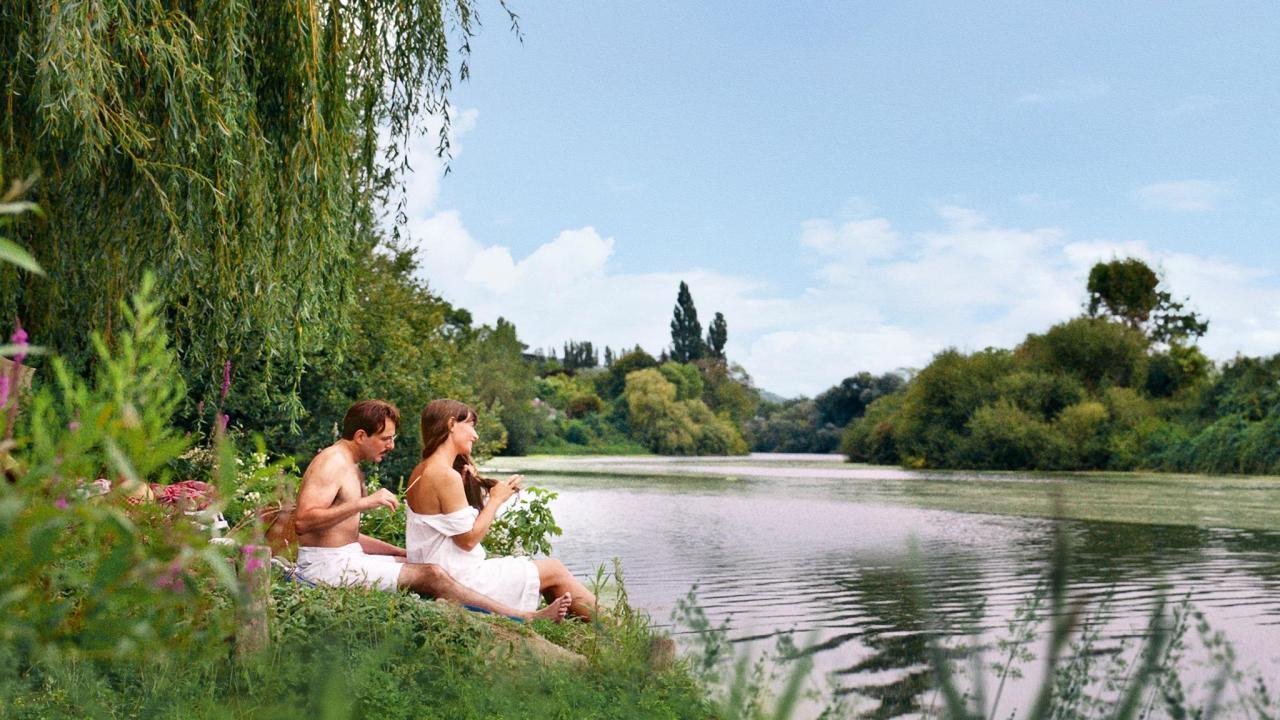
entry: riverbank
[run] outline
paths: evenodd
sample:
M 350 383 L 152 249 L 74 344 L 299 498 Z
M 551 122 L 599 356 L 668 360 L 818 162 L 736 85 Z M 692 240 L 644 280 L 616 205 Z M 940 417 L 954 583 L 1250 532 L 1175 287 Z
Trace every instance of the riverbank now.
M 1120 472 L 1051 473 L 907 470 L 897 467 L 846 463 L 839 455 L 757 454 L 742 457 L 586 456 L 539 456 L 494 458 L 489 465 L 490 472 L 520 472 L 533 476 L 639 478 L 701 483 L 745 482 L 784 479 L 797 492 L 818 484 L 829 494 L 836 483 L 838 496 L 852 501 L 895 504 L 957 512 L 1141 524 L 1263 530 L 1280 529 L 1280 476 L 1217 476 Z

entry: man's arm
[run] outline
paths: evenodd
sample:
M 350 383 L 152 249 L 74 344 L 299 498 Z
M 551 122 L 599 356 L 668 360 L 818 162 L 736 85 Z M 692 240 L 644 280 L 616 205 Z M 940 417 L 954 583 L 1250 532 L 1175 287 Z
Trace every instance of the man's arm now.
M 300 535 L 323 531 L 362 511 L 385 505 L 393 509 L 398 503 L 392 494 L 384 490 L 365 497 L 356 498 L 336 505 L 333 504 L 341 487 L 341 476 L 330 469 L 327 462 L 324 467 L 314 469 L 318 471 L 303 480 L 295 514 L 295 528 Z
M 405 549 L 361 533 L 358 537 L 358 541 L 365 553 L 372 555 L 385 555 L 403 557 L 408 556 Z

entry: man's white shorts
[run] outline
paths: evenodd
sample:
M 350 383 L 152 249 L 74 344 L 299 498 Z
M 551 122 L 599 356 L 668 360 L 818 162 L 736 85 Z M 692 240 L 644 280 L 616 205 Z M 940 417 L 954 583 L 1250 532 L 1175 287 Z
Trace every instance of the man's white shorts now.
M 404 563 L 394 556 L 366 554 L 358 542 L 338 547 L 299 547 L 297 562 L 298 573 L 302 578 L 317 583 L 336 586 L 362 586 L 386 590 L 395 590 L 398 586 L 398 578 Z

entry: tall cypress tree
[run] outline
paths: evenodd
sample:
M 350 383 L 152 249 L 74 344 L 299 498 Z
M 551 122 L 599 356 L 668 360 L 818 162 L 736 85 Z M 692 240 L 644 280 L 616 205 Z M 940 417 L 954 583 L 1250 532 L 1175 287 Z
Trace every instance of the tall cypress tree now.
M 697 317 L 697 312 L 687 284 L 681 280 L 671 325 L 672 348 L 670 354 L 670 359 L 676 362 L 686 363 L 704 357 L 706 353 L 706 347 L 702 338 L 702 329 Z
M 708 351 L 710 356 L 717 359 L 724 360 L 725 356 L 724 348 L 727 341 L 727 323 L 722 313 L 717 312 L 708 330 L 707 341 Z

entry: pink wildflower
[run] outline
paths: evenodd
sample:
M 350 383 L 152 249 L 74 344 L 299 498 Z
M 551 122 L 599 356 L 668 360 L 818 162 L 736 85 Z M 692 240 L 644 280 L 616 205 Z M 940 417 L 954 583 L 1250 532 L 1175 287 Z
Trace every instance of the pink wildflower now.
M 232 364 L 230 360 L 227 360 L 224 365 L 223 380 L 220 398 L 224 400 L 228 395 L 231 384 L 231 376 Z
M 219 430 L 225 433 L 229 422 L 229 415 L 225 414 L 221 414 L 219 418 Z
M 22 350 L 17 353 L 13 356 L 13 363 L 21 365 L 27 355 L 26 348 L 28 341 L 28 335 L 24 328 L 20 324 L 17 324 L 14 332 L 11 337 L 11 343 L 22 347 Z
M 60 497 L 54 502 L 54 506 L 60 510 L 66 510 L 69 506 L 68 502 L 65 497 Z
M 262 546 L 250 545 L 244 545 L 241 550 L 245 556 L 244 572 L 249 575 L 266 566 L 266 561 L 263 556 L 268 549 Z
M 69 422 L 67 426 L 69 431 L 75 431 L 79 430 L 81 426 L 78 421 L 73 420 Z
M 8 374 L 0 374 L 0 407 L 6 406 L 10 391 L 10 380 Z
M 181 592 L 186 589 L 182 577 L 182 564 L 178 559 L 174 559 L 166 569 L 154 582 L 156 588 L 169 590 L 175 592 Z

